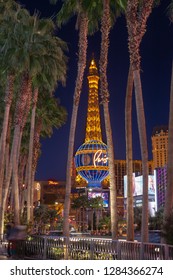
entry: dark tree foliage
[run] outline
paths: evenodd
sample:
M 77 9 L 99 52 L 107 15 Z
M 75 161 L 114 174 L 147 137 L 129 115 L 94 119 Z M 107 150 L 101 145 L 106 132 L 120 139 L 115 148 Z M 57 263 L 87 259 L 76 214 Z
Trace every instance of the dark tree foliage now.
M 167 217 L 163 223 L 162 227 L 161 234 L 167 244 L 173 245 L 173 209 L 171 213 L 168 217 Z

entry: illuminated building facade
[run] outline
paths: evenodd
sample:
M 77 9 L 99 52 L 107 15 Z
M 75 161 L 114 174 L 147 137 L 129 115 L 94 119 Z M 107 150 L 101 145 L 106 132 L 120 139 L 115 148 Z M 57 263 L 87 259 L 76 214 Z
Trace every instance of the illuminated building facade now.
M 154 169 L 159 167 L 163 167 L 167 164 L 168 146 L 168 127 L 166 126 L 158 126 L 153 129 L 152 138 L 151 136 L 152 141 L 152 145 L 153 163 Z
M 55 203 L 59 203 L 63 204 L 64 203 L 65 193 L 65 183 L 64 181 L 60 181 L 51 180 L 47 181 L 41 181 L 39 182 L 41 189 L 41 198 L 40 196 L 41 204 L 49 205 L 47 206 L 54 207 Z
M 117 191 L 117 204 L 118 212 L 119 216 L 123 217 L 124 215 L 124 177 L 127 173 L 126 168 L 126 160 L 115 160 L 115 176 Z M 142 174 L 142 161 L 140 160 L 133 160 L 132 164 L 133 166 L 133 172 L 138 176 Z M 148 171 L 151 176 L 153 173 L 153 163 L 154 162 L 150 161 L 148 163 Z
M 157 210 L 159 210 L 161 208 L 163 208 L 165 204 L 165 198 L 167 183 L 167 168 L 166 166 L 164 167 L 156 168 L 154 172 L 155 176 L 156 184 L 156 194 Z

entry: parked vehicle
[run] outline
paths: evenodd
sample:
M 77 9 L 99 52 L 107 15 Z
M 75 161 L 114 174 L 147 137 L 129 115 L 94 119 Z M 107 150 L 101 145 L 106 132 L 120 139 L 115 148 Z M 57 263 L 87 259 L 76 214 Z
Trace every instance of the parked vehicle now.
M 49 231 L 49 233 L 47 235 L 47 236 L 52 237 L 56 237 L 63 236 L 63 231 L 59 230 L 53 230 Z
M 70 236 L 73 237 L 88 237 L 92 235 L 88 232 L 80 232 L 72 231 L 71 233 L 70 231 Z
M 160 243 L 161 241 L 161 231 L 159 230 L 150 230 L 149 233 L 149 243 Z M 140 232 L 136 232 L 135 235 L 135 240 L 139 241 L 140 243 L 141 239 L 141 234 Z

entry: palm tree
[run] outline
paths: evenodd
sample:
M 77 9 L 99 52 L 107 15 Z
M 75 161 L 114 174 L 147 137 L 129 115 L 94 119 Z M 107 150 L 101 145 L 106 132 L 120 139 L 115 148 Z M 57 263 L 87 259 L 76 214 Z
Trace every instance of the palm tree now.
M 27 48 L 23 48 L 22 51 L 27 52 L 27 56 L 23 56 L 24 59 L 21 61 L 23 68 L 24 78 L 24 82 L 26 85 L 27 90 L 24 92 L 21 91 L 22 95 L 20 97 L 20 103 L 16 102 L 18 106 L 16 112 L 19 112 L 16 116 L 17 120 L 17 126 L 15 126 L 14 135 L 14 139 L 19 142 L 19 132 L 21 136 L 22 131 L 21 127 L 24 127 L 25 123 L 21 123 L 23 116 L 24 111 L 20 111 L 23 110 L 27 104 L 27 98 L 31 98 L 30 91 L 29 89 L 31 85 L 32 79 L 36 76 L 42 71 L 42 75 L 46 73 L 51 64 L 51 66 L 54 71 L 51 78 L 54 78 L 54 89 L 58 79 L 65 81 L 66 68 L 63 69 L 62 64 L 66 66 L 65 62 L 66 60 L 62 50 L 60 53 L 62 42 L 58 45 L 58 38 L 54 39 L 53 47 L 51 41 L 53 37 L 51 32 L 54 26 L 52 21 L 44 20 L 39 21 L 36 15 L 32 16 L 34 17 L 29 17 L 27 25 L 21 25 L 24 30 L 24 45 Z M 13 152 L 13 187 L 15 191 L 16 197 L 18 190 L 18 172 L 17 168 L 18 164 L 18 157 L 16 157 L 16 150 L 20 151 L 20 143 L 18 147 Z M 28 178 L 29 179 L 28 186 L 28 197 L 27 201 L 28 209 L 32 209 L 30 195 L 31 181 L 32 151 L 28 150 L 30 151 L 30 157 L 29 155 L 30 162 L 28 166 L 30 172 Z M 34 93 L 36 93 L 35 100 L 37 102 L 38 90 L 36 85 Z M 32 212 L 28 211 L 28 222 L 30 219 L 30 214 Z M 60 64 L 62 68 L 61 73 L 56 70 L 60 68 Z M 49 71 L 49 76 L 47 76 L 47 81 L 50 77 L 50 69 Z M 61 59 L 64 63 L 58 64 Z M 51 48 L 52 46 L 52 51 L 50 55 L 49 53 Z M 31 136 L 31 142 L 33 138 L 33 132 Z M 48 62 L 48 55 L 50 56 L 50 60 Z M 23 99 L 24 101 L 23 106 L 21 100 Z M 59 57 L 56 55 L 59 51 Z M 29 103 L 28 110 L 29 112 L 30 104 Z M 34 107 L 33 115 L 35 110 L 36 107 Z M 31 131 L 34 131 L 33 126 Z M 48 26 L 46 30 L 46 25 Z M 44 83 L 46 81 L 43 79 Z M 32 119 L 34 122 L 34 117 Z M 18 146 L 16 144 L 14 147 Z M 18 215 L 16 213 L 15 217 Z M 24 115 L 27 117 L 27 114 Z M 28 91 L 28 95 L 26 94 Z
M 170 92 L 169 117 L 168 137 L 168 154 L 167 173 L 167 184 L 165 202 L 164 215 L 164 219 L 168 216 L 169 216 L 171 211 L 173 207 L 173 171 L 172 173 L 173 167 L 173 151 L 172 147 L 173 143 L 173 134 L 172 136 L 173 130 L 173 111 L 172 107 L 173 101 L 173 61 L 172 64 L 172 72 L 171 83 Z
M 74 95 L 74 99 L 71 122 L 69 141 L 68 155 L 66 175 L 66 191 L 64 213 L 64 233 L 67 237 L 69 234 L 69 225 L 68 221 L 70 205 L 71 180 L 71 173 L 73 156 L 74 142 L 74 138 L 76 126 L 77 114 L 80 96 L 81 88 L 82 86 L 83 76 L 86 64 L 87 37 L 87 33 L 91 34 L 98 29 L 99 23 L 98 25 L 100 19 L 103 8 L 102 1 L 98 0 L 95 4 L 95 1 L 78 1 L 68 0 L 64 2 L 63 6 L 60 11 L 58 16 L 60 23 L 65 23 L 71 16 L 71 14 L 78 14 L 77 23 L 79 23 L 79 45 L 78 68 L 78 75 L 77 75 L 75 91 Z M 113 168 L 114 164 L 113 158 L 112 161 L 110 155 L 110 166 Z M 113 147 L 112 142 L 111 144 L 109 140 L 109 147 Z M 107 130 L 109 135 L 110 124 Z M 105 104 L 105 112 L 108 112 Z M 112 209 L 114 208 L 113 201 L 112 203 Z M 114 6 L 113 0 L 111 3 Z M 115 190 L 115 185 L 113 182 L 114 188 Z M 108 117 L 105 119 L 108 121 Z M 110 152 L 112 148 L 109 148 Z M 58 2 L 56 1 L 50 1 L 53 2 Z M 89 24 L 87 23 L 89 19 Z M 114 198 L 114 202 L 116 201 Z
M 61 106 L 59 105 L 59 101 L 57 100 L 52 96 L 48 93 L 46 88 L 44 89 L 42 88 L 40 92 L 41 94 L 39 97 L 37 105 L 37 109 L 35 113 L 35 115 L 34 124 L 36 120 L 36 124 L 34 126 L 32 146 L 30 148 L 30 154 L 32 151 L 32 160 L 30 163 L 28 160 L 28 165 L 31 164 L 31 173 L 29 173 L 29 167 L 27 170 L 27 175 L 26 173 L 27 179 L 30 175 L 31 176 L 30 180 L 31 188 L 32 189 L 28 190 L 28 194 L 30 197 L 30 205 L 33 205 L 33 188 L 34 178 L 38 157 L 38 153 L 40 146 L 40 139 L 41 135 L 46 136 L 51 136 L 53 132 L 53 127 L 58 128 L 62 126 L 65 123 L 66 119 L 66 113 L 65 109 Z M 32 211 L 30 211 L 31 217 L 32 219 Z M 30 208 L 26 209 L 29 211 Z M 30 144 L 31 145 L 31 141 Z
M 27 18 L 29 14 L 26 10 L 22 9 L 21 9 L 19 5 L 14 5 L 14 0 L 12 4 L 9 0 L 7 3 L 9 9 L 8 13 L 4 12 L 4 20 L 2 25 L 1 26 L 1 35 L 2 33 L 1 40 L 2 47 L 1 49 L 4 53 L 3 55 L 4 57 L 2 65 L 4 68 L 9 78 L 11 79 L 7 81 L 10 81 L 10 91 L 7 91 L 6 98 L 7 103 L 6 105 L 4 123 L 3 129 L 3 133 L 1 139 L 4 140 L 0 143 L 2 143 L 1 148 L 1 171 L 3 172 L 4 166 L 3 168 L 4 162 L 4 157 L 6 141 L 7 129 L 8 122 L 12 99 L 13 92 L 14 72 L 18 69 L 19 65 L 18 60 L 15 60 L 15 53 L 18 51 L 13 47 L 16 46 L 16 37 L 17 37 L 15 33 L 16 29 L 15 29 L 18 24 L 22 21 L 22 18 Z M 1 187 L 3 183 L 3 178 L 4 174 L 2 172 L 1 175 Z M 12 169 L 12 159 L 9 168 Z M 11 179 L 11 170 L 8 175 Z M 2 217 L 3 215 L 3 211 L 1 208 L 2 212 L 0 213 Z M 15 145 L 13 145 L 12 151 L 14 151 L 14 149 Z M 9 65 L 8 63 L 7 65 L 6 61 L 10 61 Z M 18 218 L 16 216 L 16 222 L 18 222 Z M 1 232 L 3 227 L 4 226 L 1 225 Z M 9 190 L 5 190 L 6 193 Z M 2 191 L 1 193 L 1 199 L 2 197 Z M 1 223 L 2 223 L 3 218 L 2 220 L 1 218 Z M 7 6 L 6 8 L 5 6 L 5 12 L 6 10 Z M 16 208 L 17 206 L 19 204 L 16 204 Z M 8 173 L 6 170 L 6 174 Z M 3 204 L 5 203 L 3 200 Z M 17 150 L 17 145 L 16 148 Z M 2 207 L 2 202 L 1 205 Z
M 69 219 L 70 203 L 71 183 L 72 185 L 71 178 L 71 174 L 73 158 L 74 148 L 75 131 L 76 127 L 77 117 L 79 103 L 83 80 L 84 75 L 84 71 L 86 67 L 87 42 L 87 36 L 89 31 L 93 32 L 93 26 L 92 21 L 89 21 L 89 15 L 93 15 L 93 9 L 95 10 L 97 16 L 97 10 L 95 5 L 92 5 L 93 1 L 89 1 L 85 3 L 82 1 L 66 0 L 63 5 L 58 15 L 58 24 L 60 25 L 68 21 L 73 15 L 77 15 L 77 20 L 76 27 L 79 31 L 79 35 L 78 50 L 79 48 L 78 57 L 78 66 L 77 75 L 73 100 L 73 106 L 71 120 L 69 139 L 68 150 L 68 154 L 66 172 L 66 190 L 64 208 L 64 220 L 63 227 L 64 235 L 68 237 L 69 235 Z M 86 10 L 90 8 L 90 13 Z M 98 28 L 97 23 L 94 28 Z M 52 2 L 57 2 L 56 0 Z M 89 22 L 91 24 L 88 26 Z
M 84 224 L 82 223 L 83 221 L 82 212 L 89 207 L 89 201 L 87 196 L 86 195 L 82 195 L 73 200 L 72 204 L 72 208 L 75 209 L 76 209 L 76 215 L 77 221 L 76 219 L 77 223 L 78 229 L 80 229 L 80 232 L 83 227 L 84 229 Z
M 173 107 L 172 109 L 173 105 L 173 61 L 172 63 L 172 74 L 171 78 L 170 95 L 169 113 L 169 117 L 168 136 L 168 154 L 167 173 L 167 184 L 165 201 L 164 214 L 164 220 L 166 220 L 169 216 L 172 210 L 173 206 L 173 171 L 172 173 L 173 167 Z M 168 15 L 172 23 L 173 21 L 173 2 L 172 0 L 168 8 Z
M 129 72 L 128 80 L 127 84 L 126 99 L 125 118 L 126 136 L 126 152 L 127 172 L 127 193 L 128 191 L 127 198 L 127 208 L 128 206 L 127 215 L 127 240 L 132 240 L 134 239 L 134 235 L 133 220 L 134 220 L 133 215 L 134 217 L 133 210 L 133 203 L 132 182 L 132 171 L 133 173 L 132 166 L 132 123 L 131 118 L 132 104 L 132 100 L 133 80 L 133 76 L 132 71 L 130 65 Z M 142 41 L 143 34 L 144 36 L 145 31 L 137 35 L 141 37 L 140 41 L 141 39 Z M 145 18 L 143 18 L 141 23 L 145 28 Z M 159 1 L 155 1 L 157 5 Z
M 96 197 L 94 197 L 89 199 L 89 207 L 90 207 L 92 211 L 91 224 L 93 228 L 93 213 L 94 215 L 95 213 L 96 221 L 96 225 L 95 223 L 96 228 L 96 232 L 98 231 L 99 219 L 99 212 L 103 213 L 102 212 L 103 206 L 103 198 L 100 196 Z M 91 228 L 92 231 L 94 229 L 92 228 Z M 100 217 L 102 215 L 101 213 Z
M 118 225 L 117 214 L 117 199 L 116 188 L 115 173 L 114 152 L 112 134 L 111 124 L 110 119 L 108 101 L 109 103 L 109 94 L 107 76 L 108 53 L 109 41 L 109 35 L 111 27 L 111 22 L 110 7 L 111 1 L 107 0 L 103 0 L 103 15 L 101 21 L 101 48 L 99 66 L 100 74 L 101 96 L 101 101 L 103 105 L 104 113 L 105 125 L 107 141 L 108 149 L 109 165 L 110 187 L 110 197 L 111 217 L 111 221 L 112 239 L 116 239 L 118 234 L 118 230 L 117 225 Z M 116 8 L 115 11 L 116 11 L 115 18 L 118 16 L 120 8 L 118 0 L 114 4 Z
M 57 85 L 57 81 L 65 82 L 66 70 L 66 62 L 67 60 L 64 54 L 64 50 L 66 49 L 66 44 L 57 37 L 53 37 L 52 33 L 55 27 L 52 21 L 44 20 L 38 20 L 37 16 L 30 17 L 28 13 L 23 8 L 20 13 L 19 12 L 15 18 L 17 18 L 15 26 L 10 29 L 8 34 L 9 36 L 9 43 L 7 44 L 6 57 L 10 59 L 11 64 L 20 65 L 20 79 L 22 75 L 21 89 L 17 95 L 18 99 L 16 103 L 15 124 L 13 142 L 11 152 L 11 159 L 9 165 L 7 183 L 5 192 L 7 194 L 11 178 L 12 170 L 13 172 L 13 189 L 14 193 L 16 214 L 15 215 L 16 223 L 19 223 L 19 199 L 18 176 L 18 162 L 20 150 L 20 145 L 22 136 L 22 132 L 26 122 L 30 107 L 31 89 L 31 81 L 37 90 L 37 84 L 34 79 L 41 72 L 42 84 L 47 84 L 47 89 L 49 86 L 49 93 L 53 91 Z M 12 47 L 15 43 L 15 55 L 12 51 Z M 50 73 L 50 66 L 54 73 Z M 48 32 L 46 30 L 46 23 Z
M 22 133 L 30 106 L 30 98 L 31 80 L 29 76 L 29 70 L 27 62 L 28 56 L 25 50 L 29 49 L 27 42 L 29 41 L 27 35 L 28 37 L 28 23 L 30 19 L 29 13 L 24 9 L 20 9 L 16 14 L 15 22 L 14 27 L 12 27 L 8 33 L 9 38 L 7 43 L 7 51 L 8 59 L 10 59 L 12 64 L 16 64 L 19 68 L 19 74 L 21 78 L 21 87 L 17 96 L 16 106 L 14 118 L 14 129 L 13 140 L 10 159 L 8 174 L 7 183 L 5 187 L 7 190 L 10 183 L 11 177 L 11 173 L 13 179 L 12 184 L 13 188 L 12 189 L 14 196 L 14 201 L 15 221 L 18 225 L 20 223 L 19 214 L 19 200 L 18 177 L 18 163 Z M 15 45 L 15 48 L 12 47 Z
M 0 150 L 0 193 L 1 191 L 0 198 L 0 205 L 2 205 L 1 200 L 2 202 L 2 187 L 4 175 L 4 171 L 5 155 L 6 144 L 7 134 L 9 119 L 10 110 L 12 101 L 13 91 L 14 75 L 10 75 L 7 79 L 7 83 L 5 99 L 5 109 L 3 123 L 2 131 L 1 135 Z
M 53 128 L 59 129 L 65 122 L 67 114 L 65 109 L 60 105 L 58 100 L 54 96 L 50 96 L 46 89 L 42 88 L 41 93 L 38 100 L 35 118 L 34 135 L 33 151 L 31 167 L 31 186 L 33 186 L 33 183 L 39 155 L 40 155 L 40 141 L 41 137 L 50 137 L 53 133 Z M 30 119 L 28 119 L 27 124 L 24 129 L 21 146 L 19 171 L 20 171 L 19 189 L 21 192 L 23 184 L 25 185 L 25 191 L 26 189 L 29 174 L 28 173 L 28 167 L 29 161 L 28 163 L 29 148 L 30 136 L 29 138 L 30 132 Z M 20 215 L 23 215 L 24 199 L 22 191 L 21 193 L 20 202 L 20 206 L 22 210 Z M 33 205 L 33 190 L 31 187 L 30 193 L 31 201 L 31 205 Z M 32 220 L 29 221 L 32 223 Z
M 32 18 L 33 22 L 34 32 L 33 48 L 36 48 L 36 52 L 35 56 L 36 64 L 33 77 L 32 76 L 33 92 L 31 121 L 30 140 L 30 144 L 28 162 L 28 180 L 27 184 L 28 196 L 27 200 L 28 208 L 27 214 L 28 221 L 33 218 L 33 208 L 29 206 L 32 205 L 32 201 L 33 197 L 32 192 L 32 184 L 33 186 L 32 177 L 32 164 L 33 146 L 34 136 L 35 116 L 38 97 L 39 89 L 43 84 L 45 88 L 47 87 L 48 92 L 52 93 L 57 85 L 58 82 L 65 84 L 67 67 L 66 66 L 67 59 L 64 53 L 67 49 L 66 43 L 59 38 L 54 36 L 53 34 L 55 27 L 51 19 L 46 19 L 38 19 L 36 15 Z M 33 57 L 34 52 L 32 52 Z
M 142 228 L 141 239 L 144 243 L 148 241 L 148 151 L 147 142 L 146 129 L 144 109 L 142 94 L 142 89 L 140 75 L 140 56 L 139 51 L 140 45 L 142 38 L 145 33 L 146 29 L 146 22 L 152 10 L 153 0 L 145 1 L 139 2 L 141 1 L 134 0 L 130 1 L 128 0 L 127 3 L 126 16 L 128 35 L 128 43 L 130 58 L 130 63 L 132 68 L 134 81 L 135 95 L 136 104 L 137 112 L 137 118 L 139 134 L 141 151 L 142 160 L 143 180 L 143 205 L 142 224 Z

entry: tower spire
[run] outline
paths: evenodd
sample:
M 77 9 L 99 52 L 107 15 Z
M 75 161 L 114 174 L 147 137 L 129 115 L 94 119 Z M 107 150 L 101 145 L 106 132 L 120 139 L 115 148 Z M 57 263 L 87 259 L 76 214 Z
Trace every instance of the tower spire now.
M 101 129 L 100 120 L 99 100 L 98 97 L 98 84 L 99 80 L 98 71 L 93 55 L 93 57 L 91 61 L 89 69 L 89 73 L 87 77 L 88 78 L 89 94 L 88 101 L 87 120 L 86 129 L 85 142 L 92 140 L 97 140 L 102 141 Z

